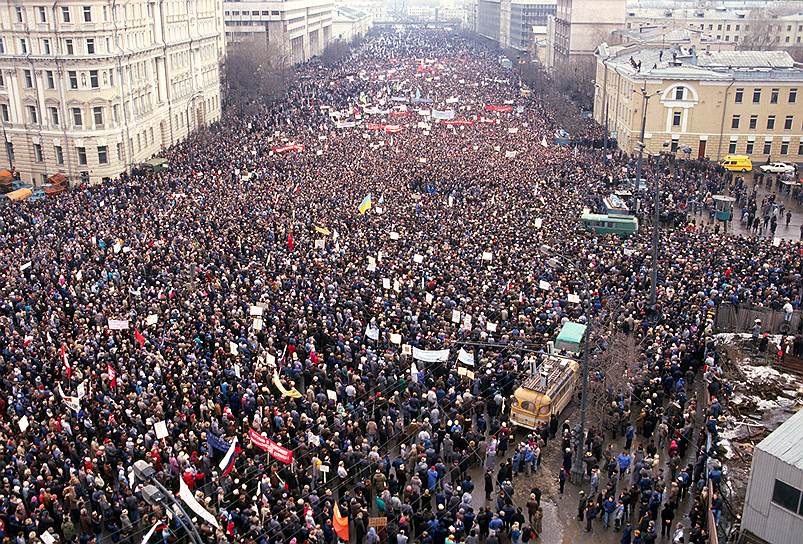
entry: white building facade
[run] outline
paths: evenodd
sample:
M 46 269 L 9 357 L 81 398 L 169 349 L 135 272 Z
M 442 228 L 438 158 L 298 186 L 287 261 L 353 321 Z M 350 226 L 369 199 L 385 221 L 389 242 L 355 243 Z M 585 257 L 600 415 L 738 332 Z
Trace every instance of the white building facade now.
M 0 154 L 3 166 L 17 169 L 22 180 L 40 184 L 57 171 L 74 180 L 83 179 L 94 183 L 115 177 L 184 138 L 193 130 L 220 118 L 220 87 L 219 64 L 225 52 L 221 3 L 211 0 L 159 1 L 132 1 L 124 4 L 95 0 L 42 2 L 33 0 L 18 0 L 0 7 L 0 116 L 4 140 Z
M 293 64 L 305 62 L 315 56 L 320 55 L 332 39 L 332 26 L 335 8 L 334 0 L 242 1 L 234 1 L 224 0 L 223 4 L 226 35 L 226 41 L 230 43 L 252 39 L 258 39 L 282 48 L 287 54 Z

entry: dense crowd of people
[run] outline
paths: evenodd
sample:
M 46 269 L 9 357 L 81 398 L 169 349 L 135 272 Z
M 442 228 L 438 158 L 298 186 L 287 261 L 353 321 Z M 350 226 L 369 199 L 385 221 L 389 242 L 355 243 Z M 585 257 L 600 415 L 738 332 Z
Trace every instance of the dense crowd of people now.
M 205 542 L 334 543 L 346 518 L 351 542 L 372 544 L 389 535 L 398 543 L 528 542 L 542 534 L 541 489 L 521 489 L 522 475 L 537 470 L 546 448 L 563 447 L 562 490 L 578 447 L 587 450 L 585 494 L 577 510 L 591 531 L 610 526 L 622 531 L 622 544 L 655 542 L 661 532 L 677 542 L 705 543 L 707 528 L 700 476 L 707 476 L 712 450 L 696 438 L 712 419 L 698 414 L 698 382 L 725 389 L 706 344 L 712 309 L 721 301 L 800 308 L 801 244 L 727 235 L 693 213 L 711 207 L 710 194 L 743 187 L 706 163 L 646 160 L 643 177 L 662 180 L 664 213 L 683 219 L 662 229 L 657 304 L 650 307 L 650 198 L 643 199 L 641 230 L 628 239 L 583 230 L 578 218 L 636 171 L 633 157 L 589 145 L 555 146 L 556 121 L 535 90 L 524 97 L 515 73 L 502 67 L 495 51 L 445 31 L 377 32 L 337 66 L 303 65 L 286 99 L 245 115 L 231 115 L 165 152 L 168 169 L 71 191 L 49 200 L 0 204 L 0 374 L 3 380 L 1 534 L 10 542 L 102 542 L 191 541 L 183 515 L 149 503 L 131 467 L 139 460 L 154 466 L 156 481 L 178 494 Z M 622 333 L 638 340 L 632 383 L 610 392 L 610 427 L 592 428 L 584 442 L 572 435 L 575 422 L 558 421 L 523 438 L 510 424 L 508 399 L 529 369 L 528 354 L 541 356 L 564 322 L 603 318 L 610 299 L 616 299 L 616 319 L 604 322 L 602 339 Z M 545 244 L 577 265 L 551 267 L 538 249 Z M 472 372 L 459 372 L 454 358 L 460 348 L 475 360 Z M 599 142 L 601 128 L 585 123 L 579 142 Z M 695 496 L 690 525 L 679 523 L 686 496 Z M 187 493 L 210 518 L 189 505 Z

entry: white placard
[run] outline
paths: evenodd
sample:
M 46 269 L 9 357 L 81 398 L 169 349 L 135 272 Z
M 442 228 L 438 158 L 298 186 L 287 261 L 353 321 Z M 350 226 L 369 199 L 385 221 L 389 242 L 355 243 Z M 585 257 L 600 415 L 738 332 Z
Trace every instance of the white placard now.
M 147 326 L 151 326 L 157 323 L 158 321 L 158 315 L 156 314 L 151 314 L 147 316 L 146 320 L 146 324 Z
M 491 261 L 492 259 L 492 252 L 483 252 L 482 256 L 482 260 L 485 261 Z
M 376 266 L 376 260 L 374 257 L 370 256 L 367 257 L 367 259 L 370 267 L 371 266 Z
M 158 422 L 154 425 L 154 429 L 156 434 L 157 439 L 161 440 L 168 436 L 168 431 L 166 426 L 166 422 L 164 420 Z
M 261 331 L 263 328 L 264 322 L 263 324 L 263 319 L 260 317 L 255 317 L 252 324 L 253 329 L 257 331 Z
M 125 330 L 129 328 L 129 320 L 122 320 L 108 319 L 108 328 L 111 330 Z
M 542 218 L 536 218 L 534 223 L 534 227 L 539 230 L 542 226 Z
M 390 336 L 390 341 L 394 344 L 400 345 L 402 340 L 401 335 L 401 334 L 396 333 L 392 333 Z
M 115 254 L 117 254 L 121 251 L 122 247 L 122 245 L 118 240 L 113 246 L 113 250 Z
M 79 400 L 85 397 L 86 396 L 87 386 L 87 380 L 82 381 L 77 387 L 76 393 L 77 397 Z
M 375 272 L 377 268 L 375 263 L 371 264 L 370 263 L 367 267 L 367 271 L 371 272 Z
M 20 430 L 24 433 L 29 427 L 29 421 L 27 415 L 23 415 L 19 420 L 18 423 Z
M 40 536 L 40 538 L 44 544 L 53 544 L 56 542 L 54 537 L 53 536 L 49 531 L 44 531 Z
M 412 353 L 412 346 L 409 344 L 406 344 L 402 345 L 402 354 L 405 355 L 411 355 Z
M 263 314 L 264 309 L 260 306 L 250 306 L 249 311 L 249 315 L 252 316 L 262 316 Z
M 337 396 L 335 391 L 333 390 L 327 390 L 327 395 L 328 399 L 336 402 L 337 400 Z
M 569 303 L 576 303 L 574 304 L 580 303 L 580 299 L 578 295 L 571 293 L 567 295 L 567 298 Z
M 457 310 L 453 310 L 452 312 L 451 321 L 454 323 L 460 323 L 461 319 L 461 312 Z
M 550 290 L 551 285 L 550 284 L 550 283 L 544 280 L 540 280 L 539 283 L 539 289 L 546 291 Z
M 32 266 L 32 261 L 29 261 L 19 267 L 20 272 L 24 271 Z
M 431 293 L 426 293 L 425 297 L 426 301 L 428 304 L 432 304 L 434 297 Z
M 275 367 L 276 363 L 275 355 L 274 357 L 271 353 L 266 353 L 265 356 L 266 362 L 268 366 L 270 366 Z
M 487 322 L 486 325 L 486 330 L 490 332 L 496 332 L 497 330 L 497 324 L 492 322 Z
M 779 247 L 781 243 L 781 238 L 777 237 L 774 237 L 772 243 L 773 246 L 775 247 Z
M 390 232 L 389 235 L 391 240 L 399 240 L 400 238 L 400 236 L 398 232 Z
M 237 355 L 238 353 L 238 344 L 234 342 L 230 341 L 229 344 L 229 348 L 230 354 Z
M 401 292 L 401 284 L 399 280 L 398 279 L 394 279 L 393 285 L 393 289 L 397 292 Z
M 390 289 L 391 287 L 391 282 L 389 278 L 383 278 L 382 281 L 382 285 L 384 289 Z
M 235 375 L 237 378 L 241 378 L 241 368 L 239 364 L 235 363 L 233 366 L 233 368 Z
M 314 248 L 317 249 L 325 249 L 325 240 L 321 239 L 316 239 L 314 243 Z
M 424 259 L 424 256 L 419 254 L 415 254 L 413 259 L 415 263 L 419 264 L 423 263 Z
M 319 471 L 322 473 L 329 473 L 330 471 L 330 466 L 328 465 L 320 465 L 319 467 Z

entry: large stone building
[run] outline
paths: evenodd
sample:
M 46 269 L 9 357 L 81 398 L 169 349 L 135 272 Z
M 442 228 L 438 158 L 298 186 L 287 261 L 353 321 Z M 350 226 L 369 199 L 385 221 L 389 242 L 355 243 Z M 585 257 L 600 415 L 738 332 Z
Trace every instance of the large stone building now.
M 624 28 L 625 24 L 626 0 L 557 0 L 556 15 L 548 20 L 546 65 L 551 69 L 563 65 L 572 60 L 592 62 L 595 49 L 600 44 L 609 40 L 612 32 Z
M 626 26 L 630 29 L 637 29 L 642 26 L 656 26 L 666 28 L 682 28 L 702 30 L 714 38 L 737 43 L 747 43 L 754 46 L 781 48 L 803 46 L 803 3 L 783 2 L 756 4 L 750 4 L 740 7 L 730 7 L 726 4 L 713 7 L 702 7 L 684 3 L 673 4 L 668 2 L 661 6 L 652 3 L 638 4 L 628 7 L 626 17 Z
M 14 167 L 25 181 L 41 183 L 50 175 L 60 171 L 72 180 L 85 179 L 95 182 L 114 177 L 187 136 L 195 128 L 217 120 L 221 114 L 219 64 L 225 52 L 221 3 L 214 0 L 165 1 L 133 1 L 121 4 L 96 0 L 39 2 L 31 0 L 15 0 L 0 7 L 0 113 L 4 142 L 0 156 L 5 166 Z
M 226 39 L 229 43 L 253 39 L 264 40 L 266 44 L 281 48 L 293 64 L 304 62 L 321 53 L 329 44 L 332 34 L 332 24 L 335 5 L 334 0 L 290 0 L 252 1 L 223 0 Z
M 620 148 L 631 153 L 637 150 L 641 130 L 643 125 L 645 151 L 650 154 L 688 152 L 689 156 L 719 160 L 727 154 L 746 154 L 755 161 L 774 160 L 797 162 L 803 160 L 803 111 L 800 94 L 803 89 L 803 69 L 796 67 L 790 55 L 783 51 L 704 51 L 698 42 L 688 46 L 642 45 L 599 46 L 597 53 L 594 118 L 602 124 L 607 123 Z
M 332 39 L 348 43 L 364 37 L 371 28 L 373 19 L 370 14 L 361 10 L 344 5 L 337 5 L 335 12 L 332 27 Z
M 472 11 L 471 18 L 476 26 L 473 30 L 478 34 L 496 43 L 502 48 L 512 48 L 524 51 L 529 51 L 533 48 L 536 38 L 534 27 L 546 25 L 548 17 L 555 14 L 557 0 L 477 0 L 476 5 L 476 12 Z

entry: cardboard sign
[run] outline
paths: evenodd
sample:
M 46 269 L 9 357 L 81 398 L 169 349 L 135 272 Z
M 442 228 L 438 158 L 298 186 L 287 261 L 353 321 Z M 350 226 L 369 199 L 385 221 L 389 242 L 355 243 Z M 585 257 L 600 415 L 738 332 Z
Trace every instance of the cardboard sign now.
M 401 335 L 401 334 L 396 333 L 392 333 L 390 336 L 390 340 L 393 344 L 400 345 L 402 340 Z
M 486 325 L 486 330 L 490 332 L 496 332 L 497 330 L 497 324 L 492 322 L 487 322 Z
M 327 390 L 327 395 L 328 399 L 336 402 L 337 400 L 337 396 L 335 391 L 333 390 Z
M 369 517 L 369 521 L 368 526 L 370 528 L 382 528 L 387 527 L 388 521 L 386 517 Z
M 420 264 L 422 264 L 424 260 L 424 256 L 419 254 L 415 254 L 413 259 L 415 263 Z
M 432 294 L 428 293 L 426 293 L 425 297 L 426 301 L 428 304 L 432 304 L 433 303 L 434 297 Z
M 20 430 L 24 433 L 29 427 L 29 421 L 27 415 L 23 415 L 19 420 L 18 423 Z
M 263 330 L 263 321 L 261 317 L 255 317 L 252 325 L 254 330 L 259 331 Z
M 542 218 L 536 218 L 534 223 L 534 227 L 539 230 L 542 226 Z
M 383 278 L 382 281 L 382 285 L 384 289 L 390 289 L 391 287 L 391 283 L 389 278 Z
M 125 330 L 129 328 L 129 320 L 120 320 L 108 319 L 108 328 L 111 330 Z
M 165 421 L 159 421 L 154 425 L 154 429 L 156 434 L 157 439 L 161 440 L 168 436 L 168 432 Z
M 412 346 L 409 344 L 406 344 L 402 345 L 402 354 L 405 355 L 411 355 L 412 353 Z
M 452 311 L 451 321 L 454 323 L 460 323 L 461 319 L 461 315 L 460 311 L 456 310 Z
M 152 314 L 147 316 L 146 320 L 146 324 L 147 326 L 151 326 L 157 323 L 158 321 L 158 315 L 156 314 Z
M 491 261 L 492 259 L 492 253 L 490 252 L 483 252 L 482 256 L 482 260 L 485 261 Z
M 567 298 L 569 303 L 576 303 L 574 304 L 580 303 L 580 299 L 578 295 L 571 293 L 567 295 Z
M 230 354 L 235 355 L 239 354 L 238 353 L 238 344 L 234 342 L 230 341 L 229 344 L 229 348 Z
M 250 306 L 249 311 L 249 315 L 252 316 L 262 316 L 263 314 L 264 309 L 260 306 Z
M 395 232 L 391 232 L 389 233 L 390 239 L 395 241 L 400 239 L 400 237 L 399 233 Z
M 550 290 L 551 286 L 549 282 L 543 280 L 539 280 L 539 289 L 546 291 Z

